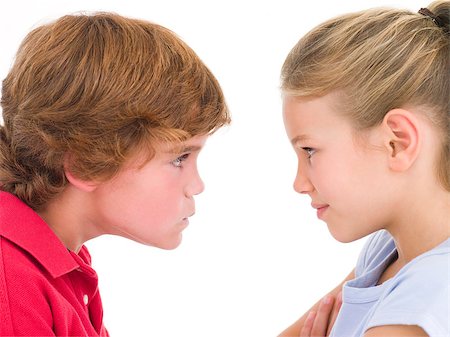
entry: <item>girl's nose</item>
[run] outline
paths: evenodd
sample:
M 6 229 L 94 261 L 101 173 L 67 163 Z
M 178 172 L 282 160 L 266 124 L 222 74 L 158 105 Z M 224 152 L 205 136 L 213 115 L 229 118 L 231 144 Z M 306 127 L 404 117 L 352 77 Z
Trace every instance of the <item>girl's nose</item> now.
M 306 194 L 310 193 L 314 190 L 314 186 L 312 184 L 310 180 L 304 172 L 306 170 L 302 170 L 299 163 L 299 165 L 296 177 L 293 184 L 294 190 L 298 193 L 302 194 Z

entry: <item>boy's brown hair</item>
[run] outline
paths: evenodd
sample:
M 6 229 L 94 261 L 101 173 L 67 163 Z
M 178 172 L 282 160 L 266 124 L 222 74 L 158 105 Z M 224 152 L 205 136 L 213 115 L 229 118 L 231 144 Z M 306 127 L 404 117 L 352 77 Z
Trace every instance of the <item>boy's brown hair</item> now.
M 90 15 L 70 15 L 34 29 L 22 42 L 11 70 L 3 82 L 1 103 L 3 111 L 4 126 L 0 127 L 0 188 L 16 195 L 36 211 L 63 190 L 67 183 L 64 172 L 64 165 L 70 153 L 70 172 L 82 180 L 106 181 L 119 172 L 125 161 L 138 151 L 144 149 L 151 160 L 158 143 L 183 141 L 197 135 L 210 134 L 231 121 L 222 91 L 216 79 L 194 52 L 171 31 L 159 25 L 110 13 L 98 13 Z

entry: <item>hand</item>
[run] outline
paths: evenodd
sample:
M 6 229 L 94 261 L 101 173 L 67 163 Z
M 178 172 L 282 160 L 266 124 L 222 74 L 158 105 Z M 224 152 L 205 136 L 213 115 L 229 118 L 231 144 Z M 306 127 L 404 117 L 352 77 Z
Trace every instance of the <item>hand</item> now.
M 318 308 L 317 312 L 313 311 L 310 311 L 300 333 L 300 337 L 325 337 L 329 335 L 337 317 L 339 311 L 342 304 L 342 294 L 343 293 L 339 292 L 335 299 L 333 296 L 327 296 L 323 298 Z

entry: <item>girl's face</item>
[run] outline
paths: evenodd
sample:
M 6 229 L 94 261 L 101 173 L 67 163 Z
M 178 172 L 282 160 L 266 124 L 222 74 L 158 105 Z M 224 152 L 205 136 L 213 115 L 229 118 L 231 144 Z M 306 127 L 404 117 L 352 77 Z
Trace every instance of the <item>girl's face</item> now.
M 390 204 L 386 197 L 386 177 L 387 167 L 383 147 L 376 147 L 376 130 L 370 131 L 365 134 L 363 139 L 354 139 L 355 132 L 349 122 L 336 111 L 339 97 L 333 93 L 319 98 L 309 99 L 300 99 L 288 96 L 284 97 L 283 108 L 283 114 L 286 131 L 298 157 L 298 169 L 293 188 L 299 193 L 309 195 L 311 199 L 311 206 L 316 209 L 318 218 L 326 222 L 331 233 L 336 239 L 342 242 L 349 242 L 367 235 L 383 227 L 383 223 L 387 221 L 388 211 Z M 362 142 L 367 142 L 372 145 L 363 146 Z
M 185 149 L 175 153 L 166 147 L 156 152 L 155 156 L 143 166 L 136 163 L 132 163 L 111 180 L 98 185 L 93 193 L 92 207 L 94 216 L 91 220 L 102 233 L 119 235 L 145 244 L 167 249 L 172 249 L 177 247 L 181 241 L 182 232 L 189 224 L 188 218 L 194 214 L 195 210 L 194 196 L 202 192 L 204 186 L 197 169 L 197 157 L 208 136 L 196 136 L 183 143 Z

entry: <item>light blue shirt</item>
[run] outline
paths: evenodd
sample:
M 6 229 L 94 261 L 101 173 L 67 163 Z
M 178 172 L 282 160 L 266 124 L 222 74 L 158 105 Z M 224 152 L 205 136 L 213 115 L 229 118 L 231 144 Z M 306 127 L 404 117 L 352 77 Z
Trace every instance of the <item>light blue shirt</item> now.
M 343 288 L 343 303 L 330 337 L 342 337 L 363 336 L 366 331 L 372 327 L 387 325 L 416 325 L 420 327 L 431 337 L 450 337 L 450 314 L 449 310 L 450 302 L 450 238 L 431 250 L 417 257 L 407 264 L 392 278 L 380 285 L 376 285 L 383 271 L 397 256 L 397 252 L 393 238 L 387 231 L 382 230 L 374 234 L 369 238 L 360 255 L 355 271 L 355 279 L 346 282 Z

